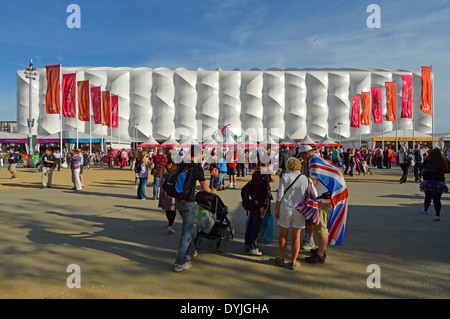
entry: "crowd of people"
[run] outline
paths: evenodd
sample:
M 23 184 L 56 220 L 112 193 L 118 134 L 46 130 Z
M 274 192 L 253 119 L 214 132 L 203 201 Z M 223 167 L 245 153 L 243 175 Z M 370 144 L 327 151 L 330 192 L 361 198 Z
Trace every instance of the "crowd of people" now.
M 197 254 L 194 245 L 194 223 L 197 206 L 195 202 L 196 181 L 200 183 L 201 189 L 209 193 L 236 189 L 236 177 L 251 175 L 256 206 L 249 211 L 244 243 L 246 252 L 253 256 L 263 256 L 258 246 L 258 238 L 263 218 L 272 212 L 272 188 L 274 174 L 279 175 L 279 183 L 276 192 L 274 215 L 279 227 L 279 255 L 275 260 L 276 265 L 295 269 L 299 264 L 297 260 L 300 249 L 309 250 L 312 255 L 304 260 L 309 263 L 324 263 L 328 257 L 327 246 L 329 241 L 328 222 L 333 206 L 328 185 L 311 173 L 310 167 L 311 159 L 315 157 L 327 160 L 339 168 L 341 173 L 349 177 L 371 173 L 371 168 L 382 168 L 389 169 L 394 165 L 398 165 L 403 173 L 398 183 L 406 183 L 408 174 L 413 173 L 420 190 L 425 193 L 423 213 L 427 215 L 432 201 L 436 214 L 434 220 L 440 220 L 441 205 L 441 195 L 449 192 L 445 182 L 445 174 L 449 172 L 450 148 L 444 151 L 437 148 L 429 149 L 422 145 L 413 150 L 402 147 L 395 153 L 391 147 L 370 149 L 364 148 L 325 147 L 317 148 L 307 145 L 299 147 L 289 147 L 283 144 L 279 152 L 270 148 L 260 149 L 232 148 L 225 151 L 213 148 L 205 152 L 196 153 L 192 146 L 185 155 L 188 160 L 179 162 L 174 155 L 172 148 L 160 148 L 148 150 L 119 150 L 115 151 L 110 148 L 105 153 L 99 152 L 91 153 L 77 149 L 61 153 L 47 148 L 39 160 L 38 167 L 42 174 L 42 188 L 52 188 L 53 171 L 60 168 L 65 163 L 70 167 L 74 191 L 80 191 L 83 187 L 83 168 L 92 165 L 126 168 L 134 172 L 137 199 L 144 200 L 149 199 L 158 200 L 158 207 L 165 211 L 167 219 L 167 231 L 171 234 L 175 233 L 173 225 L 178 211 L 182 220 L 182 227 L 175 265 L 175 271 L 181 271 L 192 267 L 191 261 Z M 194 177 L 191 181 L 191 194 L 186 201 L 169 196 L 161 186 L 167 175 L 182 165 L 191 165 Z M 318 201 L 318 210 L 321 223 L 315 224 L 297 212 L 298 202 L 313 191 Z M 17 164 L 21 156 L 11 147 L 8 156 L 2 156 L 2 161 L 8 161 L 8 169 L 11 173 L 11 179 L 17 179 Z M 291 261 L 285 261 L 289 230 L 292 236 Z M 149 181 L 153 187 L 152 197 L 146 197 L 146 188 Z M 279 163 L 277 171 L 266 171 L 274 163 Z M 210 181 L 206 182 L 205 171 L 209 171 Z M 176 156 L 183 153 L 177 150 Z M 314 244 L 317 237 L 318 247 Z

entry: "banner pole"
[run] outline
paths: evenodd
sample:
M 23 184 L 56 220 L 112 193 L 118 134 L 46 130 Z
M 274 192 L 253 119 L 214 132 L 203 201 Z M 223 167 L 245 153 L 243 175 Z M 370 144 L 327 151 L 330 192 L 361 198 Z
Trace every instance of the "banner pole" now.
M 89 117 L 89 129 L 90 147 L 90 156 L 92 153 L 92 126 L 91 119 L 92 121 L 91 114 L 91 94 L 90 87 L 91 89 L 90 82 L 90 78 L 88 83 L 89 95 L 89 113 L 88 111 Z
M 60 93 L 59 91 L 60 98 L 60 153 L 62 157 L 63 136 L 62 138 L 63 132 L 63 127 L 62 120 L 63 122 L 62 115 L 62 88 L 63 90 L 62 83 L 62 62 L 60 62 L 60 80 L 59 78 L 60 84 Z
M 434 82 L 434 74 L 432 70 L 432 64 L 431 67 L 431 71 L 432 89 L 432 101 L 431 105 L 432 119 L 432 148 L 436 147 L 435 146 L 435 141 L 434 134 L 435 136 L 434 125 L 434 105 L 435 101 L 434 94 L 435 87 Z

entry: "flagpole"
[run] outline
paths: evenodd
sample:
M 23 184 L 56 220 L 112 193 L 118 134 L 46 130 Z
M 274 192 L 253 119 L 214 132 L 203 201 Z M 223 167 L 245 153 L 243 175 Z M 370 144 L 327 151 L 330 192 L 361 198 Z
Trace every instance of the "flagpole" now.
M 76 78 L 75 77 L 76 89 L 76 95 L 74 95 L 74 96 L 76 103 L 76 118 L 75 116 L 76 124 L 76 147 L 78 150 L 79 146 L 79 142 L 78 127 L 78 112 L 79 102 L 77 96 L 78 98 L 78 83 Z M 77 74 L 77 71 L 76 72 Z
M 119 147 L 118 147 L 120 150 L 120 129 L 119 124 L 120 126 L 119 122 L 120 124 L 119 108 L 119 95 L 116 96 L 118 96 L 117 101 L 117 110 L 118 124 L 117 122 L 118 133 Z
M 90 82 L 90 78 L 88 83 L 89 93 L 89 129 L 90 147 L 90 155 L 92 152 L 92 131 L 91 114 L 91 98 L 92 100 L 91 92 L 90 87 L 91 89 Z
M 109 96 L 110 101 L 109 102 L 110 108 L 109 112 L 110 110 L 110 128 L 111 144 L 111 150 L 113 150 L 112 144 L 113 144 L 112 138 L 113 140 L 113 135 L 112 130 L 113 132 L 112 117 L 112 109 L 111 96 L 111 92 L 110 94 L 110 98 Z
M 414 113 L 414 85 L 413 87 L 414 80 L 413 82 L 414 77 L 412 73 L 411 75 L 411 109 L 412 127 L 413 146 L 413 150 L 415 150 L 415 130 Z
M 101 148 L 102 152 L 105 152 L 104 145 L 103 128 L 103 113 L 102 96 L 102 86 L 100 83 L 100 119 L 101 137 Z
M 434 74 L 432 70 L 432 64 L 431 67 L 431 71 L 432 89 L 432 101 L 431 105 L 432 119 L 432 148 L 436 147 L 435 146 L 435 142 L 434 135 L 435 135 L 434 128 L 434 102 L 435 104 L 434 91 L 435 87 L 434 82 Z
M 63 134 L 62 114 L 62 88 L 63 90 L 62 83 L 62 64 L 60 61 L 60 93 L 59 91 L 60 99 L 60 153 L 62 157 L 62 152 L 63 138 L 62 136 Z

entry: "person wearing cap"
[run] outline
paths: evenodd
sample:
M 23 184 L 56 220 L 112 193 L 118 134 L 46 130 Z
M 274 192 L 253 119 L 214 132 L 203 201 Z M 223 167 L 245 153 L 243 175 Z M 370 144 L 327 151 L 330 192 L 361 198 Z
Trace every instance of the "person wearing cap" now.
M 305 258 L 305 261 L 309 263 L 325 263 L 325 260 L 327 257 L 326 247 L 328 242 L 328 218 L 322 218 L 326 216 L 330 216 L 333 208 L 331 196 L 327 196 L 329 192 L 328 188 L 320 181 L 315 176 L 310 176 L 311 179 L 316 189 L 318 194 L 317 198 L 318 202 L 318 206 L 320 218 L 320 222 L 318 226 L 314 224 L 314 233 L 318 237 L 319 245 L 319 249 L 309 249 L 313 256 Z M 305 164 L 309 167 L 311 158 L 315 156 L 314 154 L 314 150 L 310 145 L 309 147 L 305 146 L 305 148 L 300 150 L 300 155 Z
M 316 154 L 316 148 L 314 148 L 309 145 L 301 145 L 298 151 L 299 157 L 302 161 L 301 170 L 301 174 L 307 177 L 311 176 L 310 175 L 309 168 L 309 159 Z M 308 251 L 315 247 L 314 236 L 314 226 L 312 222 L 308 220 L 305 220 L 305 233 L 301 241 L 302 242 L 301 249 Z

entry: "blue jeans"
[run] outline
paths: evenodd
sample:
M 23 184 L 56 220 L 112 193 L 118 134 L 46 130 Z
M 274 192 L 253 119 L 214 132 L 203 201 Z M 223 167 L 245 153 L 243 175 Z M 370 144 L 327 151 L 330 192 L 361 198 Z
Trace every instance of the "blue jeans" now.
M 155 174 L 154 178 L 153 191 L 153 199 L 158 199 L 158 198 L 159 192 L 158 194 L 159 186 L 160 176 L 158 175 L 157 177 Z
M 140 199 L 146 198 L 145 191 L 148 177 L 140 177 L 139 179 L 139 183 L 137 191 L 137 198 Z
M 245 248 L 250 250 L 251 253 L 257 253 L 258 251 L 258 237 L 260 230 L 262 222 L 262 218 L 260 216 L 259 208 L 256 209 L 249 212 L 249 218 L 247 226 L 245 232 Z
M 180 214 L 182 221 L 182 226 L 180 239 L 175 264 L 181 265 L 187 262 L 187 255 L 193 256 L 195 248 L 194 240 L 196 235 L 195 227 L 194 226 L 197 210 L 197 202 L 191 202 L 183 201 L 176 199 L 176 208 Z
M 349 175 L 352 176 L 354 175 L 354 171 L 355 163 L 352 162 L 348 165 L 350 165 L 350 168 Z

